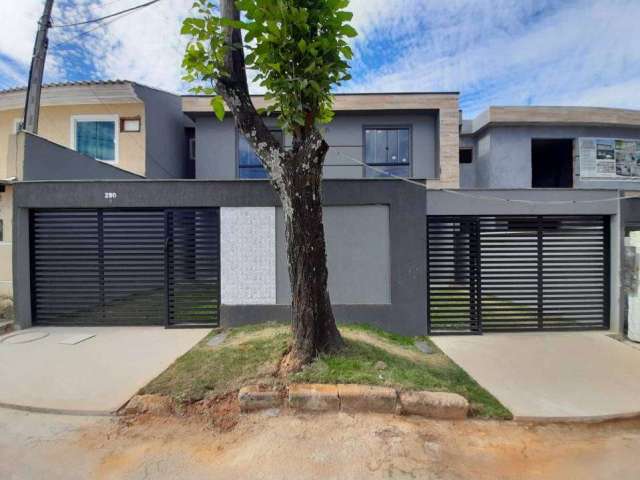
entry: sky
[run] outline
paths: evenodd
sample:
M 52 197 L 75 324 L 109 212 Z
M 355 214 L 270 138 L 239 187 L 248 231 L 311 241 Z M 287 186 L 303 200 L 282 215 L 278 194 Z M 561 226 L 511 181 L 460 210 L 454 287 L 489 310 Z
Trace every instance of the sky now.
M 602 106 L 640 109 L 640 0 L 352 0 L 349 8 L 354 14 L 353 24 L 360 34 L 353 41 L 354 57 L 351 63 L 353 79 L 337 90 L 343 92 L 459 91 L 464 118 L 472 118 L 490 105 L 559 105 Z M 161 0 L 152 6 L 104 23 L 70 28 L 51 28 L 44 82 L 108 79 L 127 79 L 177 93 L 188 93 L 189 86 L 182 81 L 181 60 L 187 40 L 179 35 L 181 22 L 189 13 L 193 0 Z M 0 0 L 0 89 L 26 85 L 38 18 L 42 12 L 43 0 Z M 53 25 L 61 25 L 98 17 L 143 3 L 147 0 L 55 0 Z M 253 93 L 261 93 L 257 84 Z

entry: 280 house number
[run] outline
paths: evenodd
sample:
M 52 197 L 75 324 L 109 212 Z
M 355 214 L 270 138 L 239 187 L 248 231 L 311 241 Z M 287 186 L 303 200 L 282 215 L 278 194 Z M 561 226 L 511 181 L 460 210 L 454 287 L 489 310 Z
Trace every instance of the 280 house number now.
M 117 198 L 117 193 L 115 192 L 105 192 L 104 194 L 104 198 L 108 200 L 112 200 Z

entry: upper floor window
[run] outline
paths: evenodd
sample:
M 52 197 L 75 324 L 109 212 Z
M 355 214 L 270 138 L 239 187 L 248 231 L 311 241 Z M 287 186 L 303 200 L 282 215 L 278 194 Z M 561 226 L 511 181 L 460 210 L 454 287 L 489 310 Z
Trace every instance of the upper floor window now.
M 383 177 L 390 174 L 396 176 L 409 177 L 411 173 L 411 130 L 407 127 L 376 127 L 374 128 L 365 128 L 364 132 L 365 138 L 364 156 L 366 164 L 376 167 L 376 170 L 370 168 L 366 168 L 365 176 L 370 177 Z
M 117 159 L 118 130 L 119 122 L 118 116 L 106 115 L 98 116 L 76 116 L 72 117 L 72 145 L 75 150 L 98 160 L 115 162 Z
M 268 174 L 262 165 L 259 158 L 247 141 L 243 134 L 239 134 L 238 149 L 238 174 L 239 178 L 258 179 L 264 179 L 268 178 Z M 280 143 L 283 143 L 283 132 L 280 130 L 271 130 L 271 132 Z

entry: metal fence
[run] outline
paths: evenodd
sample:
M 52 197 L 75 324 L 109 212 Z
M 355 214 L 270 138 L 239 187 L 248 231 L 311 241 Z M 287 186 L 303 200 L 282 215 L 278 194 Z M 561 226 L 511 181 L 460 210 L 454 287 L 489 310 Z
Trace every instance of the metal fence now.
M 219 323 L 219 211 L 215 208 L 200 209 L 114 209 L 34 210 L 30 212 L 32 314 L 35 324 L 66 325 L 155 325 L 178 326 L 200 324 L 215 325 Z
M 607 216 L 586 216 L 525 215 L 521 216 L 427 216 L 428 329 L 430 334 L 447 333 L 478 333 L 493 331 L 569 330 L 609 328 L 609 220 Z

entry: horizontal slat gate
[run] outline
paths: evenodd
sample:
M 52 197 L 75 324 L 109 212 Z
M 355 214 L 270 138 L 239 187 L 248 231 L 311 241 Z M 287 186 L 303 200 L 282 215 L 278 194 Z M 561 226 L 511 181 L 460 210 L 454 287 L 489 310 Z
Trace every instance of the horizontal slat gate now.
M 609 328 L 609 225 L 607 216 L 431 216 L 427 218 L 428 240 L 428 305 L 429 329 L 431 333 L 479 333 L 485 331 L 571 330 Z
M 202 268 L 188 264 L 197 262 L 203 263 L 202 255 L 194 256 L 181 249 L 189 247 L 182 243 L 175 244 L 171 259 L 177 258 L 182 263 L 175 267 L 168 262 L 167 240 L 174 235 L 168 217 L 183 216 L 214 218 L 213 223 L 217 225 L 218 209 L 90 209 L 68 210 L 35 210 L 31 212 L 31 230 L 32 308 L 34 323 L 53 325 L 172 325 L 181 321 L 180 315 L 193 301 L 195 305 L 208 305 L 209 309 L 197 318 L 191 318 L 189 323 L 217 325 L 218 321 L 219 287 L 219 275 L 200 276 L 198 286 L 203 298 L 183 297 L 182 310 L 168 309 L 167 289 L 170 284 L 167 275 L 171 272 Z M 219 238 L 215 235 L 203 239 L 200 233 L 200 243 L 211 241 L 212 245 L 199 247 L 210 253 L 206 261 L 216 265 L 219 259 Z M 189 232 L 178 221 L 179 237 L 197 236 L 199 222 L 191 222 Z
M 201 209 L 189 210 L 175 209 L 167 212 L 167 222 L 169 234 L 167 247 L 168 263 L 167 261 L 168 312 L 169 324 L 175 326 L 184 326 L 207 323 L 219 324 L 220 273 L 219 228 L 219 217 L 217 209 Z

